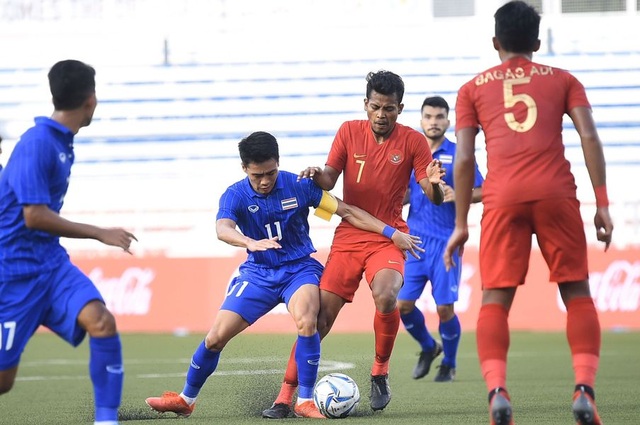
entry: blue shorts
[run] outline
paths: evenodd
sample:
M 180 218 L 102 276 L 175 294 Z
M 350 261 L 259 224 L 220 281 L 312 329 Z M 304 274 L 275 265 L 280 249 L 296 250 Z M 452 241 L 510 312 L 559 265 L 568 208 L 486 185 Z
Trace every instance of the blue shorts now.
M 431 283 L 433 297 L 436 305 L 443 305 L 452 304 L 458 300 L 459 286 L 461 274 L 461 263 L 458 254 L 454 252 L 453 259 L 456 265 L 447 272 L 442 257 L 447 241 L 429 237 L 423 237 L 423 247 L 425 251 L 419 260 L 410 255 L 405 264 L 404 284 L 399 293 L 397 300 L 416 301 L 424 291 L 427 281 Z
M 240 266 L 240 274 L 229 283 L 224 300 L 220 309 L 235 312 L 251 325 L 283 301 L 287 305 L 292 296 L 302 285 L 311 284 L 318 286 L 324 268 L 318 261 L 311 257 L 307 257 L 296 262 L 275 268 L 260 267 L 252 263 L 245 263 Z
M 100 293 L 90 279 L 68 260 L 54 269 L 31 278 L 0 283 L 0 370 L 7 370 L 19 364 L 20 357 L 28 341 L 36 331 L 40 325 L 47 327 L 73 346 L 80 345 L 87 332 L 78 325 L 77 318 L 80 312 L 90 301 L 97 300 L 104 301 Z

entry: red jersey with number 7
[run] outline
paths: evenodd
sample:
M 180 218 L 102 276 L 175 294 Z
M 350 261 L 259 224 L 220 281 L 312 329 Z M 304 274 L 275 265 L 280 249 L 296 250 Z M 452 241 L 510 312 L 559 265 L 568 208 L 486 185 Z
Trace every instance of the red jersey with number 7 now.
M 397 123 L 388 139 L 382 145 L 376 142 L 368 120 L 356 120 L 343 123 L 335 136 L 326 164 L 343 174 L 343 194 L 344 202 L 359 207 L 389 225 L 407 233 L 408 228 L 402 216 L 402 203 L 413 170 L 417 181 L 427 177 L 426 168 L 432 160 L 432 155 L 424 135 L 410 127 Z M 336 230 L 333 244 L 342 241 L 351 244 L 357 242 L 388 240 L 386 237 L 361 230 L 354 227 L 344 219 Z
M 583 85 L 567 71 L 533 62 L 523 57 L 515 57 L 481 73 L 459 89 L 456 105 L 456 131 L 469 127 L 480 128 L 484 131 L 487 156 L 487 173 L 483 188 L 484 209 L 549 198 L 576 197 L 575 180 L 565 155 L 562 134 L 563 116 L 576 107 L 590 107 Z

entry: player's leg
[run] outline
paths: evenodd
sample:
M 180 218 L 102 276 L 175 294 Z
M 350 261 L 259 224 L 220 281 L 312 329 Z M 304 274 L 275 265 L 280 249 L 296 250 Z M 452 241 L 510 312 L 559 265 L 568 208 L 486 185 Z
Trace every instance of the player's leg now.
M 45 312 L 49 309 L 50 301 L 47 297 L 49 291 L 45 289 L 51 280 L 49 274 L 44 274 L 32 280 L 5 282 L 0 282 L 0 395 L 9 392 L 14 385 L 22 352 L 31 337 L 43 321 Z
M 102 300 L 95 300 L 90 302 L 83 308 L 78 316 L 78 323 L 89 333 L 89 348 L 90 352 L 89 371 L 93 385 L 95 404 L 95 416 L 96 424 L 103 424 L 116 423 L 118 416 L 118 411 L 121 401 L 124 378 L 121 338 L 117 332 L 115 319 L 105 306 Z
M 558 283 L 561 296 L 567 311 L 566 334 L 571 351 L 574 374 L 574 415 L 579 424 L 601 424 L 596 408 L 594 386 L 599 364 L 601 333 L 598 315 L 592 299 L 588 282 L 587 249 L 586 240 L 578 201 L 574 199 L 555 199 L 537 203 L 535 213 L 538 241 L 543 255 L 550 269 L 550 280 Z
M 441 338 L 444 356 L 433 381 L 440 382 L 452 382 L 455 377 L 457 352 L 461 336 L 461 325 L 454 309 L 454 304 L 458 299 L 458 294 L 461 278 L 462 262 L 457 253 L 453 254 L 453 260 L 455 265 L 447 271 L 439 255 L 435 256 L 440 260 L 433 265 L 432 294 L 437 306 L 437 312 L 439 319 L 439 333 Z M 443 252 L 447 241 L 439 241 L 439 246 L 434 246 L 434 252 Z
M 402 254 L 393 244 L 386 244 L 382 246 L 371 246 L 372 253 L 366 265 L 365 276 L 368 279 L 375 305 L 374 325 L 375 351 L 374 362 L 371 371 L 371 388 L 370 405 L 373 410 L 383 410 L 391 400 L 391 393 L 389 385 L 389 362 L 398 332 L 400 320 L 400 316 L 397 306 L 397 297 L 403 282 L 404 263 Z
M 293 412 L 300 417 L 324 418 L 313 402 L 313 390 L 317 377 L 320 358 L 320 337 L 317 327 L 317 321 L 319 310 L 320 298 L 318 285 L 323 269 L 322 265 L 314 259 L 310 259 L 292 267 L 297 268 L 289 273 L 293 276 L 290 284 L 285 288 L 283 298 L 296 325 L 298 333 L 294 357 L 298 373 L 298 398 Z
M 89 373 L 93 386 L 95 413 L 95 423 L 107 425 L 117 424 L 119 408 L 121 401 L 124 378 L 122 351 L 120 337 L 117 331 L 115 318 L 106 307 L 100 293 L 90 279 L 69 261 L 59 265 L 53 273 L 52 282 L 51 308 L 48 312 L 43 324 L 74 346 L 80 345 L 86 334 L 89 334 Z
M 485 210 L 483 214 L 480 244 L 480 270 L 483 289 L 482 303 L 478 318 L 476 334 L 478 355 L 482 372 L 489 395 L 489 407 L 492 424 L 501 425 L 511 423 L 513 417 L 506 387 L 507 357 L 510 340 L 508 316 L 516 291 L 517 286 L 524 282 L 528 268 L 533 228 L 528 224 L 530 220 L 530 206 L 523 204 L 508 207 Z
M 317 326 L 321 340 L 328 333 L 336 319 L 341 308 L 347 302 L 351 302 L 361 280 L 362 269 L 357 265 L 363 263 L 363 259 L 360 255 L 349 252 L 336 252 L 332 251 L 330 255 L 331 261 L 328 262 L 322 274 L 320 285 L 320 310 L 318 315 Z M 292 348 L 279 394 L 271 407 L 262 412 L 263 417 L 273 419 L 280 419 L 288 416 L 298 382 L 298 370 L 295 359 L 297 344 L 295 342 Z
M 213 324 L 205 338 L 198 346 L 192 356 L 182 393 L 166 391 L 159 397 L 149 397 L 145 401 L 152 409 L 160 413 L 171 412 L 183 417 L 189 417 L 194 410 L 198 395 L 208 378 L 217 368 L 221 351 L 232 338 L 247 328 L 250 324 L 236 312 L 224 309 L 224 303 L 216 317 Z
M 197 347 L 191 359 L 182 393 L 166 392 L 160 397 L 151 397 L 146 399 L 147 404 L 153 409 L 159 412 L 165 412 L 169 411 L 185 417 L 189 416 L 192 412 L 199 393 L 207 379 L 217 368 L 221 352 L 230 340 L 272 309 L 281 301 L 279 295 L 272 285 L 280 286 L 281 276 L 275 276 L 273 270 L 247 266 L 246 263 L 242 274 L 236 277 L 228 286 L 225 298 L 204 341 Z
M 424 255 L 419 259 L 410 256 L 405 264 L 404 284 L 399 292 L 397 304 L 401 320 L 405 328 L 412 338 L 417 341 L 421 348 L 421 350 L 418 361 L 411 376 L 415 379 L 419 379 L 425 376 L 429 373 L 431 365 L 436 356 L 442 351 L 440 344 L 433 339 L 428 330 L 424 314 L 416 306 L 416 301 L 423 292 L 427 281 L 429 280 L 427 271 L 431 262 L 431 256 Z

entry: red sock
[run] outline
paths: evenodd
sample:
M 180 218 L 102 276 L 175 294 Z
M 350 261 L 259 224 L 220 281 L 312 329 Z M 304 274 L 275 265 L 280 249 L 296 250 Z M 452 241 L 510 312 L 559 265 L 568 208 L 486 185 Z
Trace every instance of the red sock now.
M 493 390 L 498 387 L 506 388 L 507 355 L 510 342 L 508 319 L 508 310 L 503 306 L 499 304 L 486 304 L 481 307 L 479 314 L 476 333 L 477 339 L 477 348 L 481 369 L 488 391 Z
M 297 365 L 295 359 L 295 353 L 297 344 L 297 340 L 293 345 L 285 373 L 283 382 L 279 393 L 274 403 L 283 403 L 289 405 L 292 403 L 294 395 L 298 385 L 298 378 Z
M 393 348 L 399 327 L 400 319 L 399 311 L 396 307 L 391 313 L 382 313 L 376 310 L 374 318 L 375 350 L 375 358 L 371 374 L 374 376 L 387 374 L 389 367 L 389 361 Z
M 601 341 L 601 331 L 598 316 L 592 298 L 588 297 L 581 297 L 571 300 L 567 305 L 567 326 L 566 330 L 568 342 L 571 350 L 573 366 L 575 377 L 575 384 L 583 384 L 594 388 L 596 375 L 599 365 L 599 361 Z

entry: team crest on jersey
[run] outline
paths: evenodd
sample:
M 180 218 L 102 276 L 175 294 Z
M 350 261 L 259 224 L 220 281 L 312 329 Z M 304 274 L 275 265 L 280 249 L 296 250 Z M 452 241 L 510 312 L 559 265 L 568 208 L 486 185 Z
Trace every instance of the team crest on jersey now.
M 388 155 L 388 160 L 394 165 L 398 165 L 402 163 L 404 159 L 404 155 L 403 154 L 400 150 L 394 149 Z
M 250 205 L 248 208 L 249 212 L 254 213 L 258 212 L 259 208 L 259 206 L 257 205 Z
M 297 208 L 298 206 L 297 198 L 293 197 L 295 198 L 291 198 L 285 199 L 281 201 L 282 209 L 286 211 L 287 210 Z

